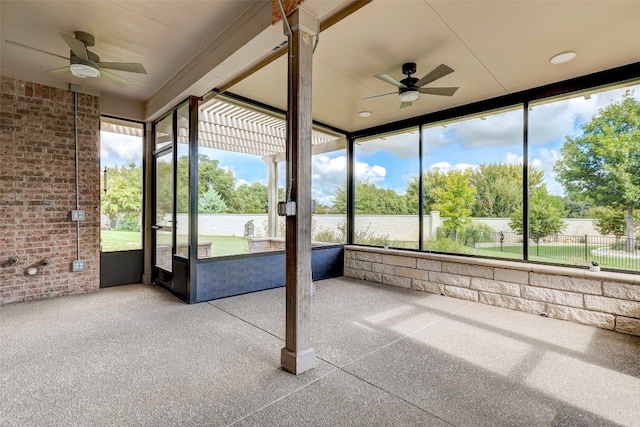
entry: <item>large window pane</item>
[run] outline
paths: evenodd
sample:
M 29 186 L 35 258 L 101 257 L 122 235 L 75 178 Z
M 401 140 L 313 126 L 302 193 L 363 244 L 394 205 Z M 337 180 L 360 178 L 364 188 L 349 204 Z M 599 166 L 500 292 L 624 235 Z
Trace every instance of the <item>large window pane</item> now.
M 176 203 L 177 212 L 176 218 L 177 222 L 176 227 L 177 232 L 176 239 L 176 254 L 184 257 L 188 257 L 189 232 L 189 223 L 188 219 L 189 211 L 189 107 L 188 104 L 181 107 L 177 110 L 177 140 L 176 151 L 177 155 L 176 174 L 177 174 Z M 203 242 L 203 250 L 206 250 L 207 242 Z
M 345 192 L 346 174 L 346 148 L 334 151 L 316 154 L 312 160 L 312 196 L 314 204 L 314 211 L 312 219 L 312 239 L 314 243 L 346 243 L 346 196 Z
M 613 268 L 640 271 L 640 246 L 637 241 L 640 230 L 640 144 L 638 120 L 640 116 L 640 84 L 623 88 L 599 90 L 532 104 L 529 114 L 529 157 L 531 166 L 544 173 L 539 179 L 530 179 L 529 196 L 529 259 L 544 262 Z
M 142 249 L 142 175 L 143 131 L 143 124 L 108 118 L 102 118 L 101 123 L 101 131 L 100 135 L 101 151 L 100 164 L 101 172 L 101 250 L 106 252 L 138 249 Z
M 375 138 L 358 140 L 354 149 L 355 163 L 355 210 L 354 243 L 370 245 L 417 249 L 419 245 L 419 229 L 417 181 L 419 173 L 419 137 L 417 128 L 412 128 L 390 135 L 386 135 Z M 341 188 L 341 194 L 346 193 L 346 185 Z
M 199 150 L 198 169 L 199 174 L 198 229 L 200 243 L 211 242 L 210 254 L 199 251 L 199 257 L 235 255 L 244 254 L 262 249 L 267 240 L 268 222 L 268 168 L 264 161 L 258 156 L 209 148 L 200 146 Z
M 513 226 L 513 219 L 522 215 L 523 179 L 523 113 L 521 105 L 509 109 L 424 127 L 423 131 L 424 157 L 424 250 L 431 251 L 470 254 L 493 257 L 522 258 L 522 236 Z

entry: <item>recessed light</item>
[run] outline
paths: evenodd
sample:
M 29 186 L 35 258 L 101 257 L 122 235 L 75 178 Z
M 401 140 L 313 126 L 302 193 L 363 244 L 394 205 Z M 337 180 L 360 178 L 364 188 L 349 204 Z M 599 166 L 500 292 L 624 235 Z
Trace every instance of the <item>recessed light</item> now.
M 572 51 L 566 51 L 568 52 L 564 52 L 554 55 L 550 60 L 551 63 L 556 65 L 566 63 L 572 60 L 576 57 L 576 52 Z
M 369 111 L 362 111 L 358 113 L 359 116 L 363 118 L 367 118 L 372 116 L 372 113 Z

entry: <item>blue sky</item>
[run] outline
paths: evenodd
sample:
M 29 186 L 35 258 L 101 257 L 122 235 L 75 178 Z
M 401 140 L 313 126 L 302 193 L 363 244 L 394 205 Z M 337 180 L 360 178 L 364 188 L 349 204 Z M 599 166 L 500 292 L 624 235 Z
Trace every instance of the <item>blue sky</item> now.
M 522 163 L 522 110 L 518 109 L 465 120 L 443 126 L 435 126 L 424 130 L 425 152 L 424 169 L 436 167 L 446 170 L 452 168 L 464 169 L 474 167 L 482 163 Z M 564 189 L 555 181 L 552 167 L 566 136 L 581 134 L 580 126 L 607 104 L 620 100 L 626 89 L 622 88 L 594 94 L 587 98 L 581 96 L 561 101 L 535 105 L 529 113 L 529 163 L 545 172 L 545 181 L 551 193 L 561 195 Z M 365 141 L 356 146 L 356 175 L 381 187 L 393 189 L 403 194 L 410 179 L 418 174 L 417 129 L 413 131 L 380 139 Z M 330 206 L 335 189 L 344 182 L 346 174 L 346 154 L 344 150 L 317 155 L 313 159 L 313 198 Z M 203 153 L 220 160 L 220 165 L 233 171 L 239 183 L 250 182 L 267 183 L 267 167 L 260 157 L 208 149 L 203 149 Z M 141 138 L 129 137 L 101 132 L 102 167 L 133 161 L 141 162 L 142 153 Z M 635 90 L 634 96 L 640 100 L 640 84 L 630 88 Z M 284 167 L 280 165 L 280 184 L 284 184 Z

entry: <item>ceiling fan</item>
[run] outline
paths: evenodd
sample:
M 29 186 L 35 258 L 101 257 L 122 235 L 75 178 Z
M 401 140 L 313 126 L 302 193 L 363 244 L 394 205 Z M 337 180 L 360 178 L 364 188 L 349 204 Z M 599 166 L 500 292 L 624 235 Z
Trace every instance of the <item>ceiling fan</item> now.
M 102 62 L 99 56 L 87 49 L 95 45 L 95 40 L 94 36 L 88 33 L 80 31 L 75 31 L 75 38 L 62 33 L 59 33 L 70 48 L 70 58 L 40 49 L 9 40 L 6 40 L 7 43 L 30 49 L 65 59 L 70 61 L 70 65 L 49 71 L 55 73 L 70 73 L 77 77 L 84 78 L 94 78 L 103 77 L 121 86 L 129 85 L 128 81 L 106 70 L 115 70 L 142 74 L 146 74 L 146 70 L 142 64 L 138 63 Z
M 456 87 L 444 87 L 424 88 L 424 86 L 455 71 L 444 64 L 439 65 L 421 79 L 410 76 L 416 73 L 416 64 L 410 62 L 402 65 L 402 71 L 407 77 L 399 81 L 387 74 L 381 74 L 375 75 L 375 77 L 397 87 L 398 91 L 363 98 L 363 100 L 368 100 L 395 94 L 397 93 L 401 102 L 400 109 L 411 106 L 413 102 L 419 99 L 421 94 L 437 95 L 444 96 L 452 96 L 460 88 Z

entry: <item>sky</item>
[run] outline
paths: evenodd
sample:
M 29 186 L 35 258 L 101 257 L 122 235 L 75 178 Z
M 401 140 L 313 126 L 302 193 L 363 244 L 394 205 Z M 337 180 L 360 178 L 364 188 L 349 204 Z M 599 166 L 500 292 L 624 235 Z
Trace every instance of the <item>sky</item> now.
M 518 109 L 461 121 L 443 126 L 424 127 L 423 140 L 425 144 L 424 169 L 437 168 L 442 170 L 474 168 L 483 163 L 522 163 L 522 110 Z M 626 89 L 634 89 L 634 97 L 640 100 L 640 85 L 593 94 L 586 98 L 582 96 L 533 106 L 529 113 L 529 163 L 544 172 L 544 180 L 550 193 L 560 195 L 564 193 L 562 186 L 556 182 L 552 168 L 559 155 L 566 136 L 576 136 L 582 133 L 580 126 L 586 122 L 604 106 L 620 100 Z M 359 142 L 355 149 L 355 170 L 357 176 L 381 187 L 393 189 L 400 194 L 404 194 L 408 183 L 419 173 L 417 127 L 399 135 Z M 346 179 L 346 150 L 336 152 L 314 155 L 312 163 L 313 182 L 312 197 L 322 204 L 331 205 L 334 192 Z M 220 165 L 232 170 L 239 184 L 255 182 L 267 184 L 267 167 L 260 157 L 208 149 L 201 151 L 220 161 Z M 142 142 L 140 138 L 101 132 L 101 166 L 119 165 L 131 161 L 142 163 Z M 284 185 L 284 165 L 279 166 L 279 185 Z

